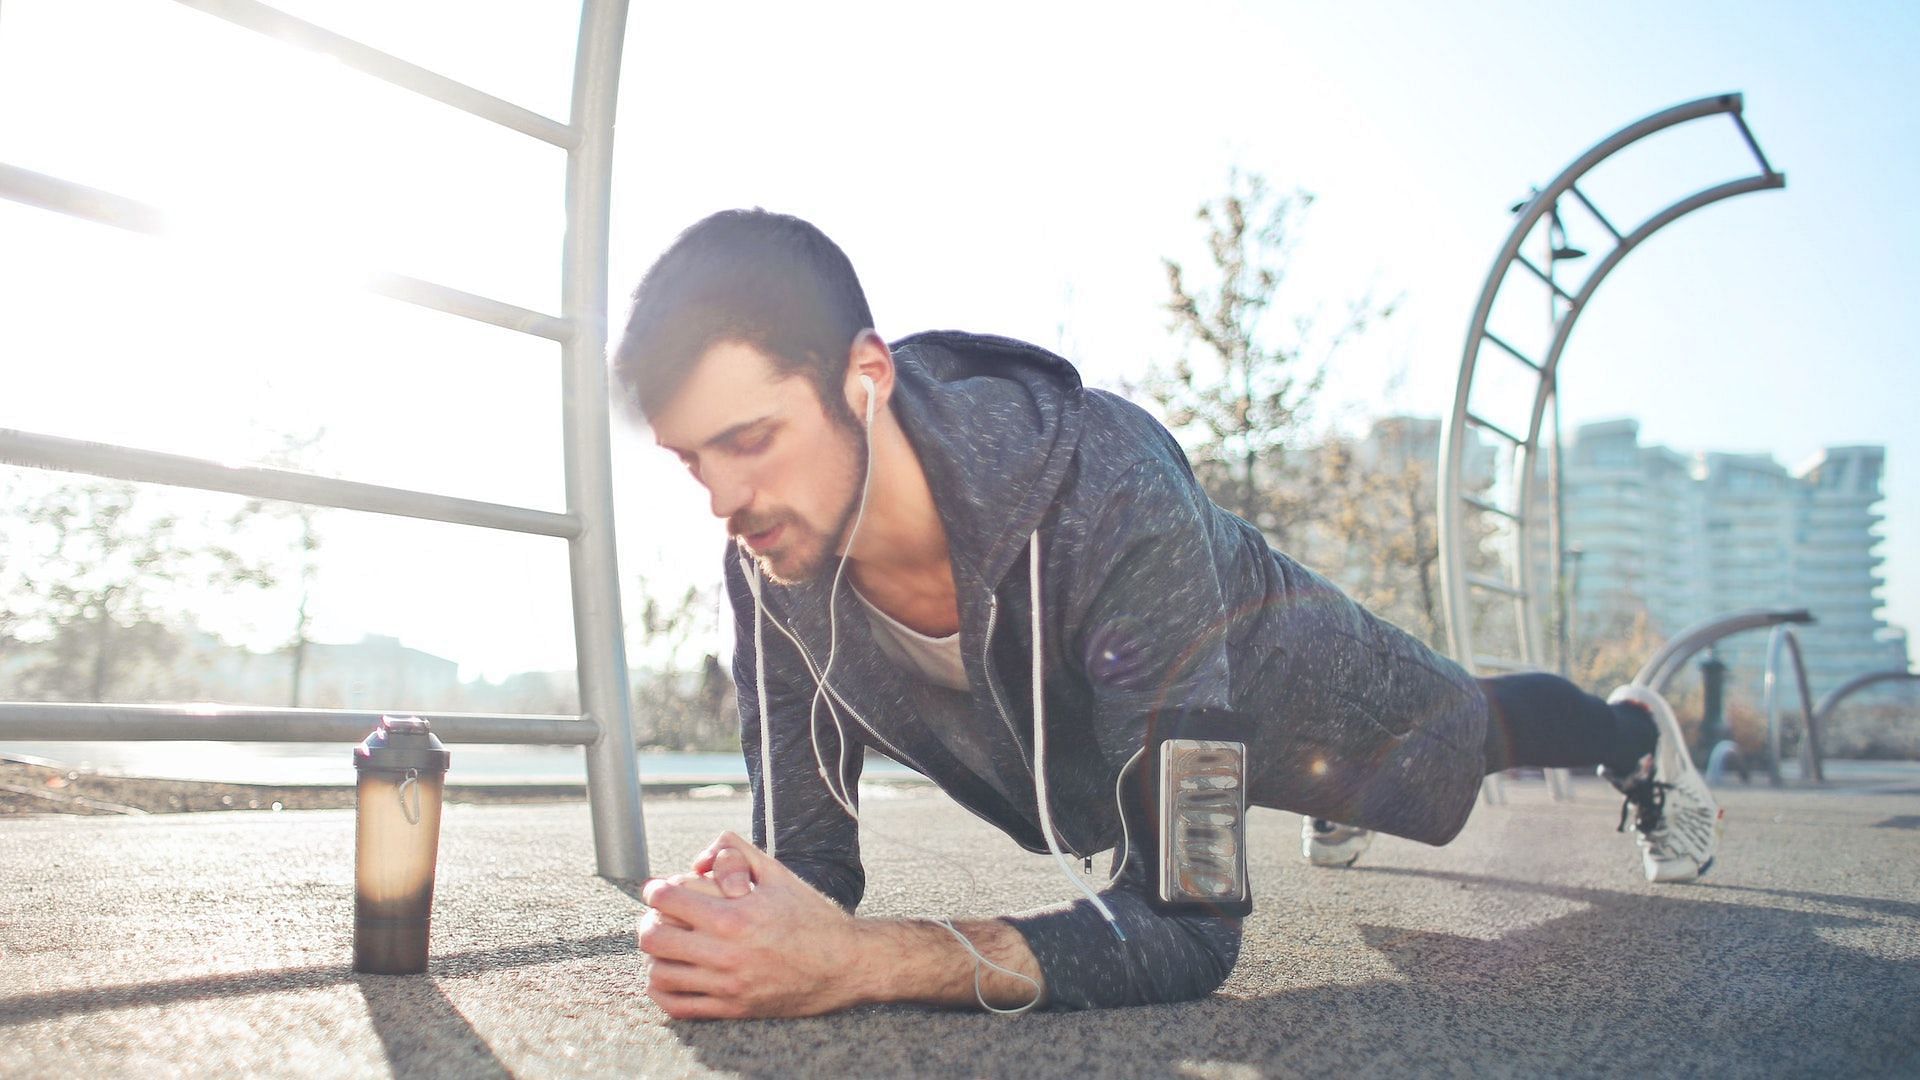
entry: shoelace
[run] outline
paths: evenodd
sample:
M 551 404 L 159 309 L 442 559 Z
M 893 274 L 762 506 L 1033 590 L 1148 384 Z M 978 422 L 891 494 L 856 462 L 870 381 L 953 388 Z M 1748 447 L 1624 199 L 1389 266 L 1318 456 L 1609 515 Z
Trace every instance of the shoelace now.
M 1674 786 L 1648 778 L 1633 785 L 1624 792 L 1625 797 L 1617 831 L 1624 833 L 1630 813 L 1637 807 L 1640 812 L 1635 822 L 1635 827 L 1641 834 L 1650 836 L 1662 819 L 1666 792 Z

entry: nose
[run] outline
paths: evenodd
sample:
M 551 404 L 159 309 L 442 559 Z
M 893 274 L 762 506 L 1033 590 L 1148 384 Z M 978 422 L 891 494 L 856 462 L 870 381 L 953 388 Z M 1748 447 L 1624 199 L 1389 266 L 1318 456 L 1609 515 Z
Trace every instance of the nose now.
M 722 468 L 704 469 L 701 477 L 709 492 L 711 513 L 716 517 L 723 520 L 728 519 L 750 504 L 752 497 L 752 488 L 742 470 Z

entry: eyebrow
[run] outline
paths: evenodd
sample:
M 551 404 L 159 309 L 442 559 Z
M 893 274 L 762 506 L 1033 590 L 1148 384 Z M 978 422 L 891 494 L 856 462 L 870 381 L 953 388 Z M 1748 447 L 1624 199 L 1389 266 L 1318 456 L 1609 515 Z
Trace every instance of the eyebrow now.
M 753 428 L 775 420 L 776 416 L 772 413 L 742 421 L 722 430 L 698 445 L 695 449 L 702 449 L 719 445 L 735 439 Z M 662 447 L 677 454 L 687 454 L 689 450 L 664 444 Z

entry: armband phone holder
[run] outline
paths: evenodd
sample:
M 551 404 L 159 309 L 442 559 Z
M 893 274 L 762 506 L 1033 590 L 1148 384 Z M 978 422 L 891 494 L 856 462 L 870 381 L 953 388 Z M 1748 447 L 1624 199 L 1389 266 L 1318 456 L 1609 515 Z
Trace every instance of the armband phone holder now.
M 1248 726 L 1243 718 L 1225 709 L 1199 709 L 1161 712 L 1149 721 L 1142 763 L 1136 778 L 1145 830 L 1136 846 L 1146 854 L 1150 899 L 1161 911 L 1245 917 L 1252 909 L 1246 851 Z

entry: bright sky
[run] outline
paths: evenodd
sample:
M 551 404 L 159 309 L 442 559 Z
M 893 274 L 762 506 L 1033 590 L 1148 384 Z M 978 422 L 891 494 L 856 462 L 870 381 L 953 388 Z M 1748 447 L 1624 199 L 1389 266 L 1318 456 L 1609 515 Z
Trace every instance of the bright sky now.
M 1322 418 L 1352 426 L 1377 413 L 1447 411 L 1469 313 L 1518 199 L 1604 135 L 1657 108 L 1727 90 L 1746 93 L 1748 121 L 1789 188 L 1723 202 L 1680 221 L 1629 257 L 1598 294 L 1568 348 L 1563 382 L 1567 422 L 1637 415 L 1646 439 L 1682 448 L 1772 452 L 1793 466 L 1830 444 L 1887 445 L 1886 617 L 1920 626 L 1920 433 L 1911 419 L 1920 384 L 1908 342 L 1920 220 L 1908 187 L 1920 164 L 1911 57 L 1920 49 L 1920 10 L 1905 4 L 1401 2 L 1144 5 L 978 3 L 931 17 L 923 5 L 635 5 L 630 19 L 614 182 L 613 309 L 675 232 L 712 209 L 755 204 L 812 218 L 849 251 L 886 335 L 946 326 L 1022 336 L 1066 351 L 1095 384 L 1111 385 L 1174 350 L 1164 328 L 1162 256 L 1199 259 L 1194 209 L 1236 165 L 1319 194 L 1295 271 L 1296 303 L 1330 308 L 1363 291 L 1404 297 L 1397 316 L 1338 357 Z M 0 425 L 234 460 L 257 460 L 283 435 L 327 430 L 311 467 L 356 479 L 559 510 L 562 504 L 556 347 L 323 285 L 331 269 L 392 268 L 539 309 L 557 311 L 562 154 L 166 0 L 6 0 L 0 11 L 0 159 L 175 210 L 204 239 L 164 244 L 0 201 Z M 562 542 L 329 512 L 314 632 L 326 641 L 384 632 L 491 676 L 573 662 Z M 542 0 L 296 0 L 279 6 L 530 108 L 564 119 L 572 55 L 570 13 Z M 642 576 L 666 591 L 715 574 L 720 534 L 688 480 L 637 431 L 617 429 L 615 465 L 626 611 L 637 614 Z M 1595 184 L 1602 208 L 1623 225 L 1686 193 L 1750 169 L 1729 122 L 1657 145 Z M 282 592 L 244 602 L 209 598 L 200 617 L 227 635 L 267 645 L 289 633 L 297 598 Z

